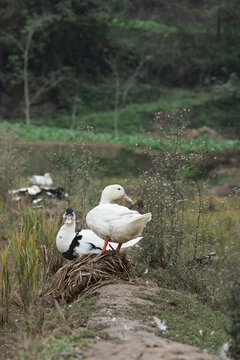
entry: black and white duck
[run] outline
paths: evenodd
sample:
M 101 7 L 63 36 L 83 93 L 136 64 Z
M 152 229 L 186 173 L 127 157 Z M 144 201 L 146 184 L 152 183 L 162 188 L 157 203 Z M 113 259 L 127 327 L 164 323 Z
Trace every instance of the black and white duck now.
M 74 212 L 71 208 L 67 208 L 63 215 L 64 224 L 60 229 L 57 235 L 56 240 L 56 245 L 58 250 L 63 256 L 69 260 L 72 260 L 82 255 L 87 254 L 100 254 L 104 246 L 104 240 L 97 236 L 93 231 L 86 229 L 76 232 L 76 216 Z M 122 247 L 125 248 L 133 246 L 137 244 L 143 237 L 138 237 L 125 243 Z M 108 242 L 107 250 L 116 250 L 117 244 L 112 242 Z

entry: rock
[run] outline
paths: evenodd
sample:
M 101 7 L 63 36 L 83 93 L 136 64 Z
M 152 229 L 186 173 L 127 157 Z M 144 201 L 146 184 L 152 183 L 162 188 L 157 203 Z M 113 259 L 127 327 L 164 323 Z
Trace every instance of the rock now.
M 209 127 L 205 126 L 204 126 L 197 129 L 193 128 L 186 128 L 183 134 L 183 137 L 187 139 L 195 139 L 199 138 L 210 139 L 220 139 L 221 137 L 215 130 Z
M 215 130 L 209 127 L 205 126 L 198 128 L 198 132 L 200 137 L 202 137 L 206 139 L 220 139 L 221 137 Z
M 186 128 L 184 132 L 183 137 L 187 139 L 195 139 L 200 137 L 198 136 L 200 136 L 198 131 L 196 129 L 192 128 Z

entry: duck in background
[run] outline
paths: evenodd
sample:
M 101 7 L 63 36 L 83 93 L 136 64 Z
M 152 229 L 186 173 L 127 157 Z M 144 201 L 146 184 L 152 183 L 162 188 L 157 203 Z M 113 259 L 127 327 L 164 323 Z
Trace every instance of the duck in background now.
M 97 236 L 93 231 L 86 229 L 81 230 L 80 232 L 76 232 L 76 216 L 74 212 L 71 208 L 67 208 L 63 215 L 64 224 L 60 229 L 57 235 L 56 240 L 56 245 L 59 252 L 68 260 L 72 260 L 82 255 L 87 254 L 100 254 L 104 246 L 104 240 Z M 136 245 L 140 241 L 142 237 L 138 237 L 125 243 L 123 247 L 126 248 Z M 106 249 L 109 250 L 116 249 L 118 244 L 109 242 Z
M 99 255 L 103 254 L 106 250 L 109 242 L 119 243 L 118 244 L 116 251 L 120 251 L 122 245 L 131 239 L 141 235 L 142 232 L 147 223 L 151 220 L 151 213 L 141 214 L 135 210 L 131 210 L 125 206 L 121 206 L 116 204 L 112 204 L 113 201 L 122 198 L 132 203 L 132 200 L 127 196 L 123 186 L 116 184 L 106 186 L 102 193 L 100 203 L 88 213 L 86 219 L 88 227 L 99 237 L 105 240 L 103 248 Z
M 36 185 L 45 186 L 51 186 L 53 183 L 53 181 L 49 173 L 45 173 L 44 176 L 38 175 L 34 175 L 30 177 L 29 176 L 29 180 L 32 184 Z

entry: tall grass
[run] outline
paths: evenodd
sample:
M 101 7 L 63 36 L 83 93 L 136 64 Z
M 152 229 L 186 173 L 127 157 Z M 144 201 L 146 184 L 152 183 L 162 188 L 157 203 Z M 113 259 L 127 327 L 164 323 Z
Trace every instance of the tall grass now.
M 40 289 L 44 293 L 45 282 L 57 260 L 57 254 L 55 248 L 55 242 L 56 234 L 58 230 L 59 224 L 53 216 L 47 212 L 41 211 L 35 211 L 28 208 L 23 209 L 21 224 L 9 240 L 10 245 L 14 261 L 13 267 L 18 285 L 21 304 L 27 316 L 29 309 L 37 300 Z
M 1 262 L 1 267 L 0 284 L 1 288 L 0 289 L 0 323 L 6 323 L 8 322 L 9 314 L 10 301 L 11 295 L 11 291 L 12 283 L 14 279 L 14 276 L 8 262 L 9 260 L 9 246 L 5 248 L 7 249 L 0 248 Z
M 38 254 L 38 249 L 34 240 L 34 234 L 32 234 L 28 237 L 24 231 L 19 232 L 21 233 L 16 233 L 15 237 L 10 242 L 13 254 L 14 260 L 14 266 L 19 286 L 21 299 L 22 303 L 25 313 L 27 313 L 30 305 L 36 298 L 37 287 L 39 275 L 38 267 L 39 263 Z

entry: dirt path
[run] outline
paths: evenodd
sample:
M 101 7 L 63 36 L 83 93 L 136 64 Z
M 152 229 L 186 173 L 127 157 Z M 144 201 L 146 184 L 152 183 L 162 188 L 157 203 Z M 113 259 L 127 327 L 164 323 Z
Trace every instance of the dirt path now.
M 92 341 L 84 352 L 84 360 L 130 360 L 134 359 L 147 360 L 201 360 L 220 359 L 216 356 L 210 355 L 195 347 L 179 343 L 160 337 L 156 335 L 157 329 L 151 318 L 148 323 L 136 319 L 132 320 L 133 316 L 128 316 L 129 312 L 136 311 L 136 304 L 147 306 L 153 305 L 152 301 L 141 298 L 144 295 L 152 295 L 156 294 L 159 288 L 153 284 L 146 286 L 142 285 L 138 286 L 126 284 L 115 284 L 100 288 L 97 292 L 98 297 L 97 304 L 101 306 L 102 312 L 90 320 L 90 325 L 95 325 L 102 324 L 104 328 L 99 333 L 98 337 Z

